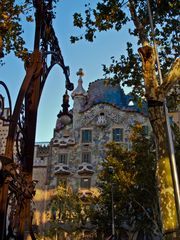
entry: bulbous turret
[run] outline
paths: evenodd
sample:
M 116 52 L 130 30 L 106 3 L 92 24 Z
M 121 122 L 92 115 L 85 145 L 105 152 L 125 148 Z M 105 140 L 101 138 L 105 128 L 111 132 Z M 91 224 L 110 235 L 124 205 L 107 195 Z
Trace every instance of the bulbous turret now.
M 70 105 L 69 104 L 69 96 L 67 92 L 67 89 L 65 93 L 63 96 L 63 104 L 61 105 L 62 107 L 62 112 L 61 110 L 57 116 L 58 117 L 56 125 L 56 129 L 60 129 L 72 122 L 72 115 L 69 111 L 68 109 Z
M 81 67 L 77 73 L 77 76 L 79 76 L 78 84 L 77 88 L 73 91 L 71 95 L 73 99 L 76 97 L 80 97 L 78 96 L 85 97 L 86 99 L 87 93 L 84 89 L 83 86 L 83 82 L 82 77 L 84 76 L 84 72 L 83 71 Z
M 84 89 L 83 86 L 83 82 L 82 77 L 84 76 L 83 69 L 82 71 L 81 67 L 77 73 L 77 76 L 79 76 L 78 83 L 78 84 L 77 88 L 73 91 L 71 95 L 74 101 L 73 106 L 73 128 L 75 129 L 77 128 L 80 121 L 79 120 L 80 116 L 79 113 L 83 110 L 85 105 L 87 101 L 87 93 Z

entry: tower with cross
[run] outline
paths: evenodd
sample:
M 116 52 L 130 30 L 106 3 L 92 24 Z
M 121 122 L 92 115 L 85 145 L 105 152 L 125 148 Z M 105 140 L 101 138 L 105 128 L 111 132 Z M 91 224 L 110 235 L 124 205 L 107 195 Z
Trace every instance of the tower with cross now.
M 84 75 L 83 69 L 81 67 L 77 73 L 76 73 L 79 78 L 78 80 L 78 84 L 77 88 L 73 91 L 71 95 L 74 101 L 73 108 L 73 127 L 75 130 L 78 126 L 79 113 L 80 113 L 87 100 L 87 93 L 83 87 L 83 82 L 82 78 Z

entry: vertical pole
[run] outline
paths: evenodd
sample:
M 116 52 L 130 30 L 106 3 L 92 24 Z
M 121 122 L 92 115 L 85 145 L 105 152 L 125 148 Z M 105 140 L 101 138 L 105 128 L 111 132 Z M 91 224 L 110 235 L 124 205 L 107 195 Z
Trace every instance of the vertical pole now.
M 114 193 L 113 184 L 112 182 L 111 189 L 111 197 L 112 211 L 112 235 L 113 239 L 112 237 L 113 240 L 115 235 L 115 230 L 114 215 Z
M 168 116 L 168 111 L 166 105 L 165 107 L 166 121 L 168 136 L 168 140 L 170 153 L 171 167 L 173 181 L 174 187 L 175 197 L 176 207 L 179 229 L 180 227 L 180 189 L 178 176 L 176 162 L 175 155 L 174 146 L 173 142 L 171 129 Z

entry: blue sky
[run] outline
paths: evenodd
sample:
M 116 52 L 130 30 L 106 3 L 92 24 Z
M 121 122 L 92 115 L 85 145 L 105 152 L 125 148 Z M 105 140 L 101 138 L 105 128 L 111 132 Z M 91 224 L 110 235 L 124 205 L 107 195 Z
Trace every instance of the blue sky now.
M 73 12 L 81 12 L 87 0 L 62 0 L 58 5 L 56 12 L 56 18 L 54 21 L 54 27 L 64 59 L 66 65 L 70 67 L 70 77 L 76 88 L 78 79 L 76 74 L 79 68 L 83 68 L 85 75 L 83 78 L 84 86 L 86 90 L 90 82 L 103 77 L 102 64 L 109 64 L 111 61 L 111 56 L 117 57 L 125 53 L 127 40 L 129 40 L 129 36 L 127 27 L 122 29 L 122 31 L 118 33 L 114 31 L 105 32 L 96 34 L 98 35 L 94 43 L 88 43 L 87 41 L 83 40 L 75 44 L 70 44 L 70 36 L 79 33 L 79 30 L 73 26 Z M 58 114 L 61 108 L 62 98 L 65 91 L 65 79 L 62 70 L 59 66 L 55 66 L 51 71 L 46 83 L 41 99 L 38 111 L 38 115 L 36 135 L 36 142 L 43 142 L 50 141 L 53 136 L 53 132 Z M 12 54 L 5 58 L 5 65 L 0 68 L 0 80 L 3 80 L 8 86 L 12 98 L 13 106 L 15 102 L 20 86 L 25 75 L 24 67 L 22 62 L 15 58 L 13 54 Z M 33 50 L 34 28 L 34 23 L 28 24 L 24 24 L 24 37 L 29 50 Z M 71 108 L 72 106 L 72 100 L 71 102 Z

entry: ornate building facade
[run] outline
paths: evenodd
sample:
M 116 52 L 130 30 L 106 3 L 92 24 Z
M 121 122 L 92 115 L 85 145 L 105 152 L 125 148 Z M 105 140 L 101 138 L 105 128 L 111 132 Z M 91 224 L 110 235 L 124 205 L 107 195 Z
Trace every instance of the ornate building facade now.
M 56 186 L 60 182 L 64 182 L 70 184 L 75 191 L 79 191 L 83 194 L 90 194 L 92 188 L 96 186 L 97 176 L 101 168 L 101 163 L 105 156 L 105 144 L 108 142 L 113 141 L 117 142 L 126 148 L 131 148 L 131 143 L 129 139 L 132 126 L 137 122 L 141 123 L 147 131 L 150 127 L 145 106 L 141 110 L 138 106 L 132 99 L 131 95 L 126 95 L 119 85 L 114 86 L 107 84 L 105 80 L 97 80 L 91 83 L 87 92 L 84 90 L 82 78 L 83 74 L 82 70 L 78 72 L 79 78 L 77 88 L 73 91 L 71 95 L 74 102 L 72 111 L 67 111 L 69 97 L 66 92 L 64 96 L 64 101 L 62 105 L 63 109 L 58 115 L 53 138 L 50 143 L 51 147 L 51 167 L 50 186 Z
M 41 199 L 36 202 L 41 203 L 43 210 L 45 205 L 41 202 L 48 201 L 51 189 L 55 189 L 60 182 L 71 186 L 73 190 L 79 194 L 82 198 L 95 193 L 97 184 L 98 175 L 101 170 L 101 164 L 105 156 L 105 144 L 109 142 L 114 141 L 129 149 L 131 148 L 131 143 L 129 139 L 131 132 L 131 127 L 137 122 L 143 124 L 146 134 L 150 128 L 150 124 L 147 115 L 146 107 L 139 108 L 137 103 L 133 101 L 131 96 L 125 94 L 118 84 L 114 86 L 107 84 L 106 80 L 100 79 L 90 83 L 87 92 L 83 87 L 83 73 L 81 68 L 77 75 L 79 76 L 77 88 L 72 92 L 71 96 L 73 100 L 73 109 L 69 111 L 69 96 L 67 91 L 63 97 L 62 111 L 59 112 L 54 130 L 53 137 L 48 145 L 44 146 L 44 151 L 46 151 L 46 157 L 42 149 L 42 145 L 35 146 L 34 165 L 34 179 L 39 180 L 37 187 Z M 37 211 L 36 224 L 38 224 L 39 216 L 43 214 Z M 42 178 L 44 176 L 46 180 L 38 179 L 38 177 Z M 42 215 L 39 219 L 45 219 Z M 44 184 L 44 187 L 40 182 L 41 180 Z M 42 190 L 45 196 L 43 197 Z M 36 208 L 38 211 L 38 204 Z

